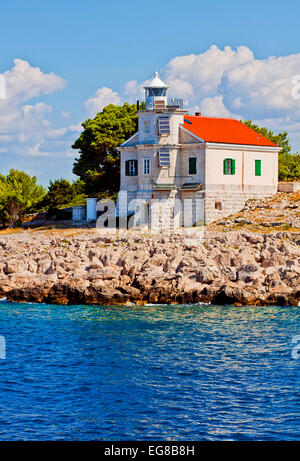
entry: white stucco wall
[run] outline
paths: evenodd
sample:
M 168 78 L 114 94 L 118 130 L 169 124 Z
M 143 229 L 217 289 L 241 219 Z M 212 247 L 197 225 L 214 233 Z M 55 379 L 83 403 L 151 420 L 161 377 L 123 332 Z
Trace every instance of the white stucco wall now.
M 186 111 L 178 110 L 167 110 L 165 111 L 139 111 L 138 116 L 138 144 L 178 144 L 179 130 L 179 125 L 183 123 L 184 113 Z M 158 118 L 162 116 L 168 116 L 170 120 L 170 135 L 159 135 L 158 128 Z M 149 122 L 150 129 L 150 133 L 145 133 L 145 121 Z
M 205 174 L 206 180 L 206 189 L 211 190 L 232 190 L 262 192 L 267 191 L 276 192 L 278 184 L 278 157 L 277 148 L 273 149 L 262 149 L 258 147 L 250 146 L 237 146 L 219 147 L 215 146 L 211 147 L 207 143 L 206 152 L 206 170 Z M 235 175 L 224 175 L 224 159 L 229 158 L 235 159 Z M 255 160 L 261 160 L 261 176 L 255 176 Z
M 195 145 L 185 147 L 181 145 L 180 154 L 180 173 L 181 177 L 180 180 L 181 184 L 186 183 L 198 183 L 202 184 L 203 189 L 205 185 L 205 147 L 200 145 L 195 144 Z M 196 158 L 196 174 L 189 174 L 189 158 Z

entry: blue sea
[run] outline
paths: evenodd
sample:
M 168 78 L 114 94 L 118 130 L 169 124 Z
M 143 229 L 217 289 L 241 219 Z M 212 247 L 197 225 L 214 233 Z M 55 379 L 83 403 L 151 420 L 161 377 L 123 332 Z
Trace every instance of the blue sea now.
M 67 306 L 10 303 L 3 300 L 0 304 L 0 335 L 5 338 L 6 358 L 0 360 L 0 440 L 213 440 L 300 440 L 300 360 L 292 358 L 292 338 L 300 333 L 300 307 L 225 307 L 209 305 L 124 307 L 120 306 Z

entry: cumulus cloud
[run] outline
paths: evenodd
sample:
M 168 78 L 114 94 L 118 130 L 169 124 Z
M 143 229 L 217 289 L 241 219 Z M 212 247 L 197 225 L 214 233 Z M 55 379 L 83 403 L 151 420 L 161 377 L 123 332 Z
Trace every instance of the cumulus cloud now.
M 223 49 L 213 45 L 202 53 L 173 57 L 160 72 L 160 76 L 170 87 L 168 95 L 184 99 L 186 108 L 193 111 L 199 111 L 208 116 L 231 117 L 259 121 L 274 130 L 287 129 L 300 148 L 300 137 L 297 133 L 300 121 L 300 101 L 292 97 L 293 84 L 293 77 L 300 74 L 300 53 L 276 57 L 272 56 L 265 59 L 257 59 L 252 50 L 245 46 L 240 46 L 235 49 L 227 46 Z M 86 103 L 86 107 L 93 113 L 103 108 L 103 106 L 111 102 L 120 104 L 120 99 L 133 103 L 136 99 L 144 99 L 144 87 L 149 80 L 140 83 L 136 80 L 130 80 L 125 84 L 123 97 L 109 88 L 102 88 L 91 98 Z M 282 123 L 285 128 L 280 128 Z
M 170 60 L 162 71 L 162 76 L 170 86 L 170 91 L 178 97 L 183 97 L 189 106 L 198 106 L 206 115 L 225 116 L 240 116 L 244 118 L 263 119 L 275 119 L 284 117 L 289 115 L 295 119 L 300 119 L 300 102 L 292 98 L 293 85 L 292 78 L 300 72 L 300 53 L 281 57 L 270 57 L 266 59 L 257 59 L 249 48 L 241 46 L 235 50 L 227 46 L 222 50 L 214 45 L 202 53 L 176 57 Z
M 63 89 L 67 82 L 61 77 L 53 73 L 43 73 L 39 67 L 32 67 L 27 61 L 19 59 L 14 59 L 14 66 L 10 69 L 3 73 L 6 83 L 6 98 L 11 101 L 20 102 L 24 102 L 44 94 L 50 94 Z
M 187 98 L 191 98 L 192 100 L 199 99 L 217 92 L 223 76 L 225 72 L 233 67 L 243 65 L 253 60 L 253 54 L 251 50 L 244 46 L 238 47 L 236 51 L 227 46 L 222 51 L 217 46 L 213 45 L 208 50 L 203 53 L 176 57 L 170 60 L 162 71 L 162 74 L 172 89 L 178 93 L 182 91 L 182 97 Z
M 16 138 L 23 139 L 35 132 L 40 132 L 50 124 L 46 117 L 52 112 L 52 107 L 44 102 L 37 102 L 33 104 L 28 104 L 32 99 L 43 95 L 47 95 L 63 89 L 66 83 L 65 80 L 53 73 L 43 73 L 39 67 L 33 67 L 26 61 L 19 59 L 15 59 L 13 67 L 3 73 L 6 83 L 6 99 L 0 102 L 0 133 L 7 134 L 12 133 Z
M 47 138 L 48 139 L 56 139 L 60 138 L 66 134 L 68 130 L 68 128 L 62 127 L 64 128 L 53 129 L 49 129 L 45 134 L 45 135 Z
M 138 84 L 137 80 L 133 80 L 126 82 L 125 87 L 125 92 L 124 90 L 125 95 L 131 95 L 129 96 L 136 95 L 140 95 L 142 98 L 144 94 L 143 85 L 144 84 Z
M 75 132 L 79 132 L 83 131 L 83 128 L 81 124 L 80 123 L 76 125 L 73 124 L 69 126 L 69 130 Z
M 283 57 L 270 57 L 264 60 L 257 60 L 253 59 L 250 63 L 231 69 L 224 73 L 220 87 L 220 91 L 224 94 L 224 102 L 230 110 L 234 110 L 238 107 L 244 112 L 248 113 L 250 117 L 276 117 L 279 115 L 291 115 L 297 118 L 300 118 L 300 107 L 299 102 L 292 98 L 292 77 L 299 72 L 300 66 L 300 54 L 296 54 Z
M 28 147 L 27 151 L 27 155 L 35 157 L 47 157 L 51 156 L 51 153 L 47 152 L 43 152 L 40 150 L 41 146 L 41 143 L 39 143 L 33 146 Z
M 101 111 L 106 106 L 110 104 L 117 104 L 115 105 L 121 104 L 121 98 L 119 94 L 110 88 L 106 87 L 101 87 L 103 88 L 98 89 L 95 94 L 84 103 L 84 106 L 90 116 L 95 116 L 97 112 Z
M 49 174 L 50 164 L 53 169 L 58 170 L 54 163 L 42 161 L 44 157 L 62 158 L 66 156 L 66 152 L 74 139 L 74 131 L 71 127 L 63 128 L 52 128 L 51 116 L 53 109 L 51 105 L 45 103 L 42 99 L 45 95 L 49 95 L 63 89 L 67 82 L 61 77 L 52 72 L 46 73 L 38 67 L 31 66 L 29 62 L 19 59 L 15 59 L 11 68 L 7 69 L 2 75 L 6 84 L 6 98 L 0 100 L 0 149 L 3 159 L 1 166 L 1 171 L 6 172 L 12 167 L 26 170 L 30 165 L 36 175 L 46 182 Z M 60 166 L 64 167 L 61 161 Z
M 207 116 L 215 116 L 227 118 L 233 117 L 229 110 L 225 107 L 223 100 L 223 97 L 220 95 L 216 95 L 218 96 L 204 98 L 201 102 L 199 106 L 194 106 L 193 111 L 199 111 Z

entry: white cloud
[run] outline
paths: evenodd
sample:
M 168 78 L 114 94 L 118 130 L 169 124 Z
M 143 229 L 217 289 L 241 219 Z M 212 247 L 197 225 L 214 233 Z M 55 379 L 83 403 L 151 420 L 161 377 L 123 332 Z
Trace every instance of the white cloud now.
M 125 95 L 129 95 L 136 94 L 139 92 L 142 85 L 140 84 L 138 84 L 137 80 L 132 80 L 127 82 L 126 81 L 125 88 L 125 92 L 124 90 Z
M 48 152 L 44 152 L 40 150 L 41 146 L 41 143 L 36 144 L 36 145 L 28 147 L 27 151 L 27 155 L 35 157 L 49 157 L 54 155 Z
M 110 104 L 117 104 L 115 105 L 121 104 L 121 98 L 119 94 L 110 88 L 106 87 L 101 87 L 103 88 L 98 89 L 95 94 L 84 103 L 84 107 L 88 112 L 90 116 L 95 116 L 99 112 L 106 106 Z
M 52 72 L 48 73 L 43 72 L 39 67 L 33 67 L 26 61 L 19 59 L 15 59 L 12 67 L 3 73 L 6 83 L 6 100 L 0 100 L 0 151 L 4 157 L 1 166 L 1 171 L 6 172 L 12 167 L 24 170 L 30 166 L 38 177 L 44 177 L 44 184 L 49 176 L 50 168 L 54 171 L 58 170 L 58 159 L 67 159 L 66 153 L 74 139 L 74 131 L 70 128 L 59 127 L 53 128 L 50 119 L 53 108 L 42 100 L 43 96 L 62 90 L 66 84 L 65 80 Z M 59 170 L 65 167 L 64 163 L 60 161 Z M 49 157 L 46 163 L 43 157 Z
M 183 56 L 179 56 L 172 59 L 167 64 L 163 70 L 162 74 L 171 88 L 177 93 L 185 86 L 182 97 L 192 97 L 192 99 L 198 99 L 210 95 L 218 90 L 220 83 L 225 72 L 235 66 L 240 66 L 252 61 L 253 57 L 252 51 L 246 47 L 241 46 L 235 51 L 228 46 L 222 51 L 217 46 L 213 45 L 206 51 L 198 55 L 194 54 Z
M 63 127 L 56 129 L 48 129 L 45 133 L 45 137 L 48 139 L 53 139 L 53 140 L 57 139 L 61 139 L 67 135 L 69 135 L 75 132 L 81 132 L 83 129 L 80 123 L 77 125 L 71 125 L 67 127 Z
M 10 135 L 0 134 L 0 144 L 6 143 L 5 144 L 12 142 L 14 138 L 12 137 L 14 136 Z
M 208 116 L 214 116 L 228 118 L 232 117 L 232 115 L 228 109 L 225 106 L 223 102 L 223 97 L 220 95 L 216 95 L 218 96 L 204 98 L 201 102 L 200 105 L 195 107 L 193 111 L 197 111 L 199 110 L 203 115 Z
M 257 59 L 249 48 L 241 46 L 235 50 L 227 46 L 222 50 L 214 45 L 203 53 L 180 56 L 171 59 L 162 70 L 160 77 L 170 85 L 169 94 L 185 99 L 185 106 L 201 112 L 205 115 L 251 119 L 276 131 L 288 131 L 294 149 L 300 150 L 300 101 L 292 97 L 293 84 L 291 79 L 300 73 L 300 53 L 276 57 L 272 56 L 265 59 Z
M 264 60 L 260 60 L 254 59 L 249 63 L 231 69 L 224 73 L 220 89 L 224 96 L 224 102 L 230 110 L 234 109 L 239 105 L 248 116 L 253 117 L 276 117 L 289 115 L 298 118 L 300 117 L 300 103 L 292 98 L 292 88 L 293 90 L 292 77 L 300 70 L 300 53 L 283 57 L 270 57 Z
M 66 82 L 62 77 L 58 76 L 52 72 L 50 73 L 43 73 L 39 67 L 32 67 L 27 61 L 19 59 L 14 59 L 14 66 L 3 74 L 6 81 L 6 96 L 8 100 L 18 102 L 24 102 L 44 94 L 50 94 L 61 90 L 65 87 Z
M 144 99 L 145 94 L 145 90 L 144 87 L 149 80 L 146 80 L 139 84 L 136 80 L 132 80 L 125 83 L 125 87 L 124 94 L 127 97 L 124 99 L 128 100 L 129 97 L 129 102 L 134 102 L 139 99 Z
M 185 107 L 195 111 L 199 111 L 208 116 L 231 117 L 241 119 L 251 119 L 267 126 L 277 131 L 285 129 L 289 132 L 292 141 L 296 143 L 296 148 L 300 150 L 300 143 L 299 126 L 295 127 L 292 121 L 300 123 L 300 101 L 292 98 L 292 91 L 293 87 L 292 78 L 300 73 L 300 53 L 281 57 L 272 56 L 266 59 L 259 59 L 255 57 L 253 51 L 245 46 L 240 46 L 235 49 L 227 46 L 222 50 L 213 44 L 209 49 L 201 53 L 174 57 L 165 65 L 160 74 L 161 78 L 170 86 L 169 95 L 184 99 Z M 102 88 L 84 104 L 93 115 L 107 104 L 112 103 L 119 104 L 122 99 L 132 103 L 137 99 L 144 99 L 144 87 L 148 80 L 140 83 L 136 80 L 130 80 L 125 84 L 124 95 L 120 95 L 109 88 Z M 285 128 L 280 128 L 282 123 Z
M 31 99 L 58 91 L 64 88 L 65 84 L 65 80 L 53 73 L 43 73 L 40 68 L 30 66 L 29 62 L 19 59 L 15 59 L 13 67 L 9 69 L 3 74 L 6 81 L 6 99 L 0 102 L 0 135 L 3 134 L 7 135 L 12 134 L 19 140 L 23 140 L 36 134 L 40 134 L 50 125 L 47 116 L 52 112 L 52 107 L 44 102 L 37 102 L 33 104 L 29 104 Z
M 66 134 L 68 130 L 68 128 L 61 128 L 57 129 L 49 129 L 45 134 L 45 136 L 49 139 L 55 139 L 60 138 Z
M 69 126 L 69 130 L 75 132 L 79 132 L 83 131 L 83 128 L 80 122 L 79 124 L 75 125 L 74 124 Z
M 225 116 L 233 116 L 237 114 L 244 118 L 262 119 L 279 118 L 289 115 L 295 119 L 300 119 L 300 103 L 292 98 L 292 76 L 299 74 L 300 66 L 300 53 L 281 57 L 270 57 L 266 59 L 257 59 L 249 48 L 241 46 L 235 50 L 227 46 L 222 50 L 214 45 L 202 53 L 176 57 L 170 60 L 162 71 L 162 77 L 170 86 L 170 93 L 178 97 L 183 97 L 188 106 L 197 106 L 208 115 Z

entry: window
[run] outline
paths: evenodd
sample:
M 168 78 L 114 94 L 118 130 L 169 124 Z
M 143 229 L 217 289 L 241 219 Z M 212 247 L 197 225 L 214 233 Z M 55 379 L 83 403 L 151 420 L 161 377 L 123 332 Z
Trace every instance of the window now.
M 227 158 L 228 159 L 224 159 L 224 174 L 227 175 L 234 175 L 235 173 L 235 159 L 231 159 Z
M 169 149 L 165 148 L 161 148 L 159 152 L 159 166 L 170 166 L 170 153 Z
M 147 89 L 146 90 L 146 97 L 164 96 L 166 96 L 166 89 L 164 88 L 149 88 Z
M 145 134 L 150 134 L 150 122 L 148 121 L 144 121 L 144 130 Z
M 170 120 L 168 116 L 163 116 L 158 118 L 159 134 L 169 134 L 170 132 Z
M 197 172 L 197 158 L 195 157 L 190 157 L 189 160 L 189 173 L 190 175 L 198 173 Z
M 136 160 L 129 160 L 125 161 L 125 175 L 128 176 L 136 176 L 138 173 L 138 161 Z
M 143 161 L 143 171 L 144 175 L 149 175 L 150 173 L 150 158 L 144 158 Z
M 215 202 L 215 209 L 221 211 L 222 209 L 222 203 L 220 202 Z
M 261 160 L 255 160 L 255 176 L 261 176 Z

